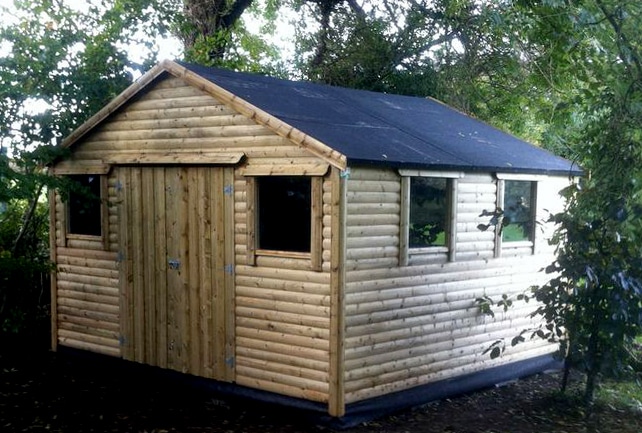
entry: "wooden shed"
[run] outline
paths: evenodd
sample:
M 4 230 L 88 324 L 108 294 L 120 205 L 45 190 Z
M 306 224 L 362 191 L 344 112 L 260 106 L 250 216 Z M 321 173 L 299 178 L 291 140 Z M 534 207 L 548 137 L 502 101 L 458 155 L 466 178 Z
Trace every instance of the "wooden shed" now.
M 557 347 L 537 339 L 507 349 L 503 356 L 492 360 L 484 351 L 494 340 L 511 338 L 531 324 L 532 301 L 491 317 L 481 312 L 475 298 L 519 293 L 547 278 L 540 270 L 554 258 L 547 241 L 551 228 L 539 222 L 564 205 L 558 193 L 580 171 L 569 162 L 432 100 L 295 82 L 163 60 L 65 140 L 70 155 L 53 166 L 54 174 L 73 178 L 94 195 L 51 193 L 51 255 L 57 267 L 52 284 L 53 347 L 75 348 L 210 379 L 253 392 L 258 399 L 275 397 L 317 408 L 333 417 L 356 416 L 373 408 L 409 404 L 499 382 L 547 368 Z M 504 229 L 479 230 L 499 207 L 508 223 Z

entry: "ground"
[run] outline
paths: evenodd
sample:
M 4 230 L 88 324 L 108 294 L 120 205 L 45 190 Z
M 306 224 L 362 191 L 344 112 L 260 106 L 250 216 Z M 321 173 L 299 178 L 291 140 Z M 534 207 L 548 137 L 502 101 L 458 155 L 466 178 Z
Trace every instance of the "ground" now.
M 253 402 L 225 399 L 179 382 L 158 381 L 158 375 L 150 374 L 144 369 L 124 367 L 119 365 L 98 363 L 44 351 L 28 353 L 4 350 L 0 355 L 0 432 L 120 432 L 161 433 L 178 432 L 201 433 L 268 433 L 331 432 L 332 428 L 315 424 L 292 409 L 286 410 Z M 360 425 L 343 431 L 347 433 L 381 432 L 386 433 L 574 433 L 579 432 L 642 433 L 642 409 L 633 405 L 598 404 L 594 415 L 588 421 L 576 400 L 561 397 L 557 391 L 559 377 L 557 373 L 545 373 L 505 385 L 433 403 Z

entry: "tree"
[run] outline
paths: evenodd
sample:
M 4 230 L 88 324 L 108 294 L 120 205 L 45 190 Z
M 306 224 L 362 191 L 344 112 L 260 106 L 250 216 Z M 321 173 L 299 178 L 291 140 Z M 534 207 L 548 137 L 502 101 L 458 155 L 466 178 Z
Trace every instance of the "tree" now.
M 62 151 L 56 146 L 76 127 L 132 82 L 134 73 L 148 68 L 154 60 L 151 48 L 153 39 L 164 31 L 165 8 L 151 9 L 152 0 L 117 0 L 106 6 L 98 1 L 85 3 L 82 8 L 59 0 L 16 0 L 11 7 L 0 6 L 3 18 L 0 24 L 0 147 L 0 203 L 6 204 L 6 211 L 0 215 L 0 269 L 0 333 L 18 330 L 34 322 L 34 301 L 42 298 L 42 278 L 48 274 L 49 267 L 43 223 L 46 228 L 46 211 L 40 202 L 43 190 L 60 186 L 60 181 L 47 175 L 47 167 Z M 132 61 L 128 55 L 131 45 L 137 45 L 143 50 L 142 61 Z
M 642 153 L 642 70 L 640 66 L 641 42 L 637 30 L 642 22 L 642 7 L 639 3 L 603 0 L 587 0 L 578 2 L 518 2 L 514 11 L 523 38 L 529 41 L 523 54 L 531 63 L 529 81 L 545 98 L 545 103 L 533 108 L 543 127 L 543 141 L 550 147 L 579 162 L 587 174 L 580 182 L 564 191 L 568 203 L 564 212 L 550 218 L 559 225 L 553 241 L 558 245 L 558 258 L 545 270 L 552 275 L 548 284 L 533 289 L 533 296 L 542 303 L 534 314 L 543 317 L 543 326 L 534 330 L 525 330 L 511 342 L 516 345 L 528 334 L 560 343 L 560 353 L 565 357 L 567 370 L 574 365 L 586 373 L 585 402 L 591 406 L 601 374 L 619 374 L 626 371 L 629 359 L 626 355 L 634 338 L 642 329 L 642 252 L 640 241 L 642 234 L 640 192 Z
M 183 41 L 186 52 L 199 49 L 202 42 L 206 42 L 203 53 L 209 61 L 222 58 L 229 44 L 229 34 L 238 21 L 245 10 L 252 4 L 253 0 L 184 0 L 183 16 L 184 22 L 179 35 Z
M 183 43 L 185 60 L 204 65 L 224 67 L 239 70 L 268 73 L 272 75 L 284 75 L 284 66 L 280 63 L 278 49 L 264 38 L 274 32 L 274 22 L 281 0 L 183 0 L 182 13 L 175 14 L 173 32 Z M 258 34 L 248 30 L 243 18 L 249 15 L 263 23 Z
M 531 9 L 540 20 L 540 30 L 556 29 L 560 43 L 546 54 L 558 65 L 546 79 L 564 83 L 555 89 L 570 89 L 556 95 L 560 102 L 557 112 L 571 129 L 564 135 L 559 122 L 552 123 L 549 132 L 565 140 L 588 174 L 579 187 L 567 191 L 569 204 L 565 213 L 553 217 L 560 225 L 557 238 L 560 242 L 559 259 L 547 270 L 558 274 L 546 285 L 535 290 L 535 294 L 545 305 L 539 309 L 551 331 L 567 330 L 561 339 L 570 364 L 579 365 L 587 374 L 585 399 L 588 404 L 592 402 L 595 388 L 602 373 L 620 373 L 626 368 L 626 353 L 633 339 L 642 329 L 642 277 L 640 240 L 642 236 L 640 188 L 642 153 L 642 75 L 639 28 L 642 23 L 642 6 L 637 2 L 601 0 L 588 0 L 571 5 L 552 5 Z M 555 333 L 543 333 L 546 338 Z
M 431 85 L 430 63 L 408 61 L 411 56 L 421 57 L 422 53 L 438 42 L 437 27 L 429 25 L 430 15 L 420 19 L 420 14 L 407 2 L 373 2 L 361 5 L 356 1 L 300 1 L 294 1 L 294 7 L 303 17 L 302 22 L 307 23 L 299 29 L 297 65 L 299 70 L 309 79 L 330 84 L 365 89 L 410 94 L 427 93 L 421 89 L 423 85 Z M 410 23 L 404 26 L 395 24 L 403 22 Z M 310 22 L 318 22 L 317 26 L 311 26 Z
M 295 0 L 294 5 L 303 17 L 299 31 L 297 63 L 302 74 L 309 79 L 336 85 L 418 96 L 431 96 L 528 139 L 536 141 L 540 138 L 542 129 L 524 107 L 542 102 L 541 97 L 533 92 L 541 92 L 541 87 L 534 88 L 528 79 L 530 63 L 523 61 L 523 54 L 529 43 L 519 31 L 519 23 L 514 22 L 515 9 L 494 1 L 452 0 L 424 1 L 419 0 L 383 1 L 315 1 Z

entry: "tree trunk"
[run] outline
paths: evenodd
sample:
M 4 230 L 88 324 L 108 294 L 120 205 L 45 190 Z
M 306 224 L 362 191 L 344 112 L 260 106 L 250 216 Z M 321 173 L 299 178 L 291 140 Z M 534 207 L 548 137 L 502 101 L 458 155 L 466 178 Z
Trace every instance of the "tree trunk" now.
M 584 401 L 586 406 L 589 411 L 593 404 L 594 400 L 594 396 L 597 383 L 597 378 L 598 374 L 595 369 L 591 368 L 586 373 L 586 383 L 584 397 Z
M 564 357 L 564 362 L 563 375 L 561 383 L 560 392 L 564 395 L 566 391 L 568 386 L 568 382 L 570 374 L 571 364 L 568 358 L 568 356 Z
M 591 326 L 589 340 L 587 346 L 586 361 L 587 359 L 586 382 L 584 396 L 584 400 L 587 411 L 587 416 L 591 415 L 595 391 L 597 386 L 598 378 L 601 368 L 602 360 L 599 352 L 600 350 L 599 334 L 600 328 L 600 322 L 599 307 L 597 307 L 599 300 L 597 296 L 592 296 L 591 308 L 588 310 L 592 316 Z M 598 289 L 593 289 L 596 293 Z
M 38 202 L 45 184 L 40 184 L 30 204 L 30 205 L 23 218 L 22 225 L 18 234 L 13 244 L 12 249 L 12 255 L 15 256 L 21 241 L 25 234 L 27 229 L 33 218 L 33 216 L 37 207 Z
M 222 59 L 225 54 L 229 40 L 229 33 L 247 8 L 252 4 L 254 0 L 236 0 L 229 7 L 226 0 L 184 0 L 183 12 L 186 20 L 186 25 L 180 35 L 186 52 L 193 50 L 199 41 L 207 41 L 207 57 L 210 62 Z

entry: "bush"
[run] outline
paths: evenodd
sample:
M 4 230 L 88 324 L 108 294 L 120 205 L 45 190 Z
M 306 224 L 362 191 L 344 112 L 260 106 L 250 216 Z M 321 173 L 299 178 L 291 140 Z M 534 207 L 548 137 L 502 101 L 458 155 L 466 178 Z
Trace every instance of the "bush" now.
M 48 210 L 46 204 L 40 203 L 24 228 L 24 216 L 27 211 L 28 203 L 16 201 L 8 204 L 6 209 L 0 216 L 0 339 L 5 340 L 29 339 L 33 342 L 34 337 L 39 342 L 48 341 L 50 293 L 49 284 L 52 266 L 49 259 L 48 244 Z M 22 235 L 19 243 L 15 246 L 15 241 L 22 230 Z

